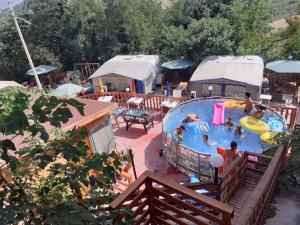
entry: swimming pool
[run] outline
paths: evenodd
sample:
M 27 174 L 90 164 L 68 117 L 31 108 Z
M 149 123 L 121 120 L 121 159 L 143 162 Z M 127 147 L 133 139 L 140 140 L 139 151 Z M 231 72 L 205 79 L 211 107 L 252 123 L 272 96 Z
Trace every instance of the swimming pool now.
M 261 153 L 273 146 L 265 142 L 261 141 L 260 136 L 262 134 L 255 133 L 242 126 L 243 136 L 241 137 L 235 135 L 235 128 L 239 123 L 240 119 L 247 116 L 242 109 L 236 108 L 225 108 L 225 121 L 231 116 L 235 127 L 230 131 L 223 125 L 213 125 L 214 104 L 223 103 L 229 99 L 203 99 L 201 100 L 194 100 L 180 105 L 169 112 L 164 119 L 163 124 L 164 130 L 169 137 L 177 139 L 174 130 L 174 129 L 180 126 L 184 118 L 189 114 L 195 113 L 199 117 L 199 121 L 190 123 L 183 123 L 183 124 L 187 129 L 187 131 L 183 131 L 183 141 L 182 145 L 187 147 L 197 152 L 207 154 L 215 154 L 217 147 L 225 148 L 229 148 L 232 140 L 237 142 L 239 151 L 246 151 L 258 153 Z M 285 130 L 286 124 L 285 120 L 276 113 L 268 108 L 261 119 L 261 121 L 267 123 L 271 120 L 277 120 L 281 122 Z M 203 142 L 202 137 L 206 133 L 209 137 L 209 145 Z
M 234 134 L 235 129 L 240 123 L 241 118 L 249 115 L 244 114 L 244 109 L 236 107 L 229 108 L 225 108 L 224 117 L 225 123 L 228 117 L 231 117 L 235 127 L 232 130 L 228 130 L 225 125 L 213 125 L 214 105 L 220 103 L 228 102 L 231 99 L 219 98 L 208 98 L 204 99 L 197 99 L 183 103 L 168 112 L 163 121 L 164 149 L 168 162 L 170 163 L 183 173 L 188 174 L 192 172 L 209 175 L 210 171 L 209 158 L 211 154 L 217 154 L 217 148 L 230 148 L 231 141 L 236 141 L 238 145 L 238 151 L 245 151 L 257 153 L 262 153 L 275 145 L 261 141 L 261 130 L 257 129 L 260 133 L 256 133 L 249 130 L 244 126 L 242 128 L 243 135 L 240 137 Z M 258 122 L 263 125 L 259 129 L 264 129 L 266 125 L 268 129 L 276 131 L 280 130 L 282 131 L 286 129 L 286 120 L 272 109 L 267 107 L 263 116 Z M 188 129 L 183 132 L 183 142 L 178 145 L 178 139 L 174 129 L 178 128 L 182 124 Z M 188 123 L 182 123 L 182 120 L 189 114 L 197 114 L 199 121 Z M 205 133 L 209 138 L 209 145 L 202 140 Z M 273 124 L 274 120 L 276 122 L 274 127 Z M 264 134 L 269 133 L 264 131 Z

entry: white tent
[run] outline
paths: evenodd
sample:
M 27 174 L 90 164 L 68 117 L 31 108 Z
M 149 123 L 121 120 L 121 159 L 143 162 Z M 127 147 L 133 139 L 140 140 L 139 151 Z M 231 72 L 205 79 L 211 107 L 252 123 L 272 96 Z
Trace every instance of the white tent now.
M 21 87 L 25 88 L 25 87 L 18 83 L 14 81 L 0 81 L 0 90 L 4 90 L 5 88 L 12 87 Z
M 128 88 L 132 88 L 132 80 L 136 81 L 135 82 L 136 93 L 146 93 L 152 90 L 156 76 L 159 72 L 160 68 L 159 57 L 155 55 L 120 55 L 116 56 L 103 64 L 90 78 L 92 82 L 95 92 L 99 91 L 99 86 L 100 78 L 104 86 L 107 86 L 108 90 L 113 91 L 124 91 Z
M 263 78 L 264 64 L 263 60 L 258 56 L 211 56 L 204 59 L 193 74 L 190 80 L 191 91 L 196 91 L 198 97 L 203 96 L 207 96 L 210 94 L 208 89 L 209 85 L 213 87 L 211 95 L 215 96 L 238 97 L 243 97 L 245 92 L 250 92 L 253 98 L 257 100 L 260 95 Z

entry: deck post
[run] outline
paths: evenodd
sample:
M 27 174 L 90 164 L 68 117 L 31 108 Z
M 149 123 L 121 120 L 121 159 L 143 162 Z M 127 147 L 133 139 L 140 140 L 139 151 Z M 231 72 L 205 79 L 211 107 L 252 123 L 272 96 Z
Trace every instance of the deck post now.
M 223 213 L 222 216 L 222 225 L 231 225 L 231 215 L 226 213 Z
M 145 185 L 148 198 L 148 203 L 149 209 L 148 207 L 150 218 L 151 224 L 156 225 L 158 225 L 156 218 L 155 205 L 154 201 L 155 191 L 152 185 L 153 185 L 152 180 L 149 178 L 147 178 L 145 182 Z

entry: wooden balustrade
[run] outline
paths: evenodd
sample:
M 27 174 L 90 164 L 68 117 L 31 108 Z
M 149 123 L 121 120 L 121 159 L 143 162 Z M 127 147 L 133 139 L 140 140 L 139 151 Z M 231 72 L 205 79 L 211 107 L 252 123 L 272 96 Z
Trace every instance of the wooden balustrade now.
M 280 115 L 286 119 L 287 124 L 289 128 L 294 129 L 295 123 L 296 123 L 297 115 L 298 110 L 297 107 L 295 107 L 291 106 L 291 107 L 279 105 L 273 105 L 270 107 L 277 111 Z
M 250 170 L 254 172 L 259 172 L 263 173 L 269 164 L 272 159 L 272 157 L 254 153 L 244 152 L 243 156 L 237 158 L 225 168 L 225 169 L 219 176 L 221 181 L 220 188 L 220 197 L 221 201 L 226 202 L 229 200 L 236 191 L 244 178 L 247 170 Z
M 247 203 L 244 207 L 238 219 L 234 224 L 241 225 L 258 225 L 262 223 L 264 213 L 271 200 L 271 198 L 275 188 L 277 180 L 277 176 L 286 155 L 286 146 L 281 145 L 277 150 L 272 158 L 271 162 L 269 157 L 264 157 L 263 160 L 266 161 L 270 161 L 262 177 L 254 190 L 249 198 L 248 197 Z M 258 165 L 261 166 L 267 166 L 260 162 Z
M 221 202 L 204 195 L 198 193 L 188 188 L 166 179 L 154 175 L 150 172 L 146 171 L 126 190 L 116 199 L 109 205 L 113 209 L 118 209 L 125 206 L 133 210 L 134 224 L 166 224 L 168 225 L 173 223 L 184 225 L 186 225 L 192 222 L 196 224 L 207 225 L 213 223 L 223 225 L 230 225 L 233 214 L 233 208 Z M 204 187 L 199 184 L 192 184 L 194 188 Z
M 161 103 L 166 100 L 169 99 L 176 101 L 180 103 L 189 100 L 188 98 L 166 97 L 168 96 L 160 95 L 154 95 L 140 94 L 136 94 L 124 92 L 103 92 L 101 93 L 97 93 L 80 96 L 78 97 L 80 98 L 96 100 L 101 96 L 113 96 L 113 101 L 117 103 L 120 107 L 124 107 L 128 106 L 126 102 L 127 102 L 129 98 L 134 97 L 140 97 L 144 98 L 143 107 L 143 108 L 152 110 L 156 111 L 160 111 L 161 109 Z

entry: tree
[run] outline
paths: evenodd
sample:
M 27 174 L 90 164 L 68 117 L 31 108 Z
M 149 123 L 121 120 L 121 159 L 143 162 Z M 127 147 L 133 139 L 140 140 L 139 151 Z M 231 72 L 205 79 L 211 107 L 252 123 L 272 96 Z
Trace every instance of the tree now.
M 199 20 L 203 18 L 226 18 L 229 16 L 227 12 L 228 12 L 228 7 L 231 1 L 232 0 L 176 0 L 172 5 L 168 11 L 168 19 L 170 24 L 176 26 L 182 26 L 186 29 L 190 23 L 194 20 Z
M 283 42 L 283 53 L 282 53 L 285 57 L 291 54 L 292 55 L 294 59 L 300 59 L 300 19 L 297 17 L 292 17 L 287 19 L 288 26 L 286 30 L 283 31 L 281 35 Z
M 234 33 L 233 38 L 235 45 L 234 44 L 235 54 L 239 55 L 254 54 L 262 55 L 273 46 L 269 46 L 270 41 L 268 36 L 270 31 L 269 23 L 271 19 L 272 12 L 271 8 L 267 5 L 265 1 L 261 0 L 234 0 L 230 8 L 231 10 L 231 24 L 233 25 Z
M 27 224 L 103 224 L 115 216 L 117 212 L 109 212 L 102 207 L 113 199 L 114 195 L 111 187 L 115 180 L 117 175 L 121 168 L 121 157 L 114 152 L 107 154 L 97 154 L 87 155 L 88 148 L 83 140 L 87 131 L 80 129 L 75 129 L 65 132 L 60 129 L 62 123 L 66 123 L 72 116 L 69 107 L 75 107 L 83 116 L 84 110 L 84 105 L 74 99 L 59 99 L 53 96 L 37 95 L 26 90 L 10 88 L 0 93 L 0 131 L 1 135 L 0 146 L 1 159 L 2 159 L 0 175 L 0 201 L 2 202 L 0 224 L 18 224 L 21 220 Z M 123 213 L 127 216 L 130 212 L 123 209 Z M 83 198 L 89 196 L 87 190 L 89 189 L 92 197 Z M 99 177 L 92 175 L 96 173 L 101 174 Z M 50 125 L 54 129 L 49 129 Z
M 187 33 L 188 38 L 185 43 L 187 51 L 187 55 L 192 57 L 195 60 L 199 62 L 205 57 L 211 55 L 224 55 L 232 53 L 232 48 L 233 44 L 231 40 L 232 34 L 232 30 L 226 19 L 220 19 L 202 19 L 198 21 L 194 21 L 189 25 Z

